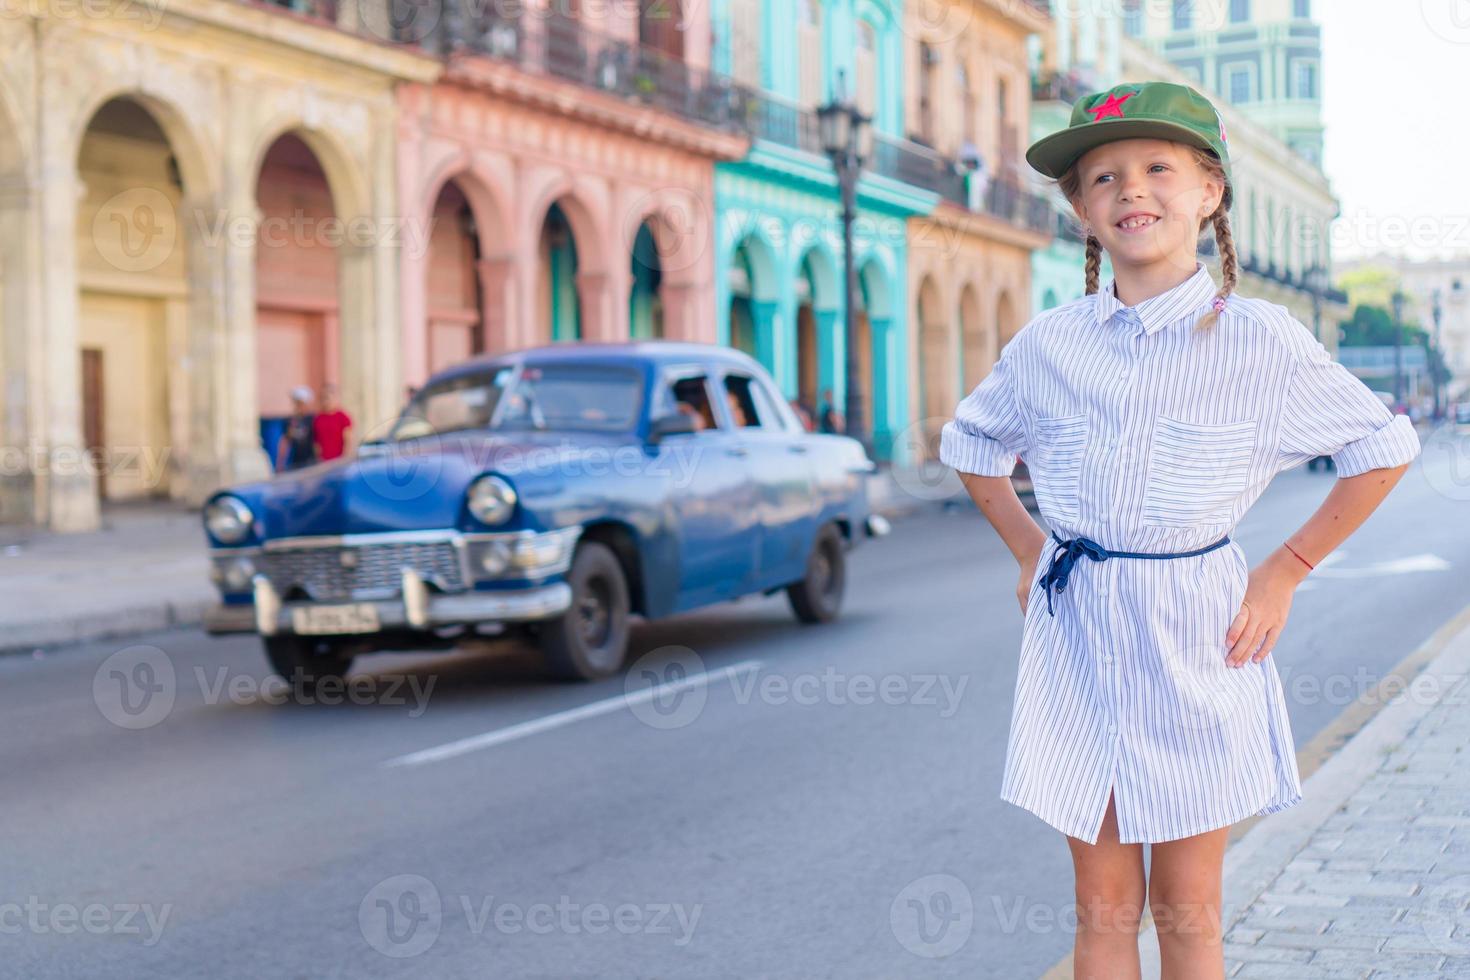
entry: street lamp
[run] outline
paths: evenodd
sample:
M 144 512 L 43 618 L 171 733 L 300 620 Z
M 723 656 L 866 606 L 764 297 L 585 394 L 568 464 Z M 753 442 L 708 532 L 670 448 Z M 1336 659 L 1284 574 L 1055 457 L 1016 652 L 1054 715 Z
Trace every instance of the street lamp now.
M 871 456 L 864 417 L 863 396 L 859 376 L 860 369 L 855 312 L 859 294 L 854 257 L 853 232 L 856 203 L 856 187 L 865 160 L 870 157 L 872 148 L 871 117 L 865 115 L 847 95 L 844 72 L 839 68 L 834 98 L 817 109 L 819 131 L 822 147 L 832 161 L 841 193 L 845 298 L 845 433 L 860 441 Z

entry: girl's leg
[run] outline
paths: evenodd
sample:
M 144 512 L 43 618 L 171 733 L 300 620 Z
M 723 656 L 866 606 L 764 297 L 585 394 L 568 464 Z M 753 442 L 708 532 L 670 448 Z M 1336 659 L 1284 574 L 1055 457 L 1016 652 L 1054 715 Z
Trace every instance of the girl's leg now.
M 1074 860 L 1078 925 L 1073 954 L 1074 980 L 1139 980 L 1138 935 L 1146 893 L 1142 844 L 1120 844 L 1113 798 L 1111 794 L 1096 845 L 1090 845 L 1076 837 L 1066 837 Z
M 1225 827 L 1186 838 L 1152 845 L 1148 897 L 1160 945 L 1162 980 L 1221 980 L 1225 977 L 1221 930 L 1222 868 L 1229 828 Z

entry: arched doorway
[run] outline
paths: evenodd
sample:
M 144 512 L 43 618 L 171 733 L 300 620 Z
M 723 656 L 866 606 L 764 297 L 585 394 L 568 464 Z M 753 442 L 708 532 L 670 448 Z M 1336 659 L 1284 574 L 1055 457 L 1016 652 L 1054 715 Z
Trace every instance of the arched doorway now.
M 479 235 L 474 213 L 464 192 L 456 181 L 450 180 L 440 191 L 433 211 L 427 268 L 426 310 L 427 322 L 428 367 L 430 374 L 486 350 L 479 268 Z
M 988 369 L 984 326 L 981 314 L 981 306 L 976 288 L 968 282 L 961 290 L 959 308 L 961 351 L 960 366 L 961 387 L 966 394 L 979 384 Z
M 796 376 L 796 395 L 801 404 L 817 419 L 824 404 L 830 399 L 835 409 L 841 413 L 841 397 L 836 384 L 840 368 L 835 361 L 835 332 L 839 327 L 837 278 L 834 263 L 828 254 L 820 248 L 811 248 L 804 254 L 798 266 L 795 287 L 796 309 L 795 350 Z
M 559 203 L 555 203 L 549 208 L 541 227 L 538 249 L 538 275 L 536 295 L 537 321 L 540 325 L 539 335 L 543 340 L 558 341 L 580 340 L 583 336 L 581 307 L 577 284 L 578 264 L 577 245 L 568 216 Z
M 944 316 L 937 284 L 932 276 L 926 276 L 920 284 L 916 311 L 919 337 L 921 433 L 924 459 L 937 459 L 939 434 L 944 423 L 953 413 L 956 401 L 954 389 L 955 367 L 952 355 L 953 326 Z
M 256 187 L 257 205 L 262 216 L 256 240 L 256 388 L 263 446 L 276 464 L 279 438 L 292 411 L 291 393 L 297 386 L 308 386 L 318 400 L 326 385 L 340 386 L 342 373 L 340 259 L 334 228 L 341 226 L 332 192 L 320 159 L 302 136 L 292 132 L 277 137 L 264 154 Z
M 856 313 L 855 326 L 858 361 L 858 376 L 865 399 L 868 430 L 871 434 L 875 456 L 880 459 L 891 458 L 893 399 L 895 395 L 894 380 L 891 369 L 894 357 L 892 291 L 887 270 L 877 258 L 870 257 L 860 265 L 858 276 L 861 307 Z
M 190 448 L 189 356 L 190 298 L 188 223 L 180 220 L 185 194 L 182 166 L 158 119 L 139 101 L 121 96 L 101 104 L 82 133 L 76 162 L 79 181 L 86 194 L 77 208 L 76 249 L 78 294 L 77 329 L 81 381 L 79 403 L 82 437 L 96 468 L 98 494 L 104 502 L 166 496 L 178 491 L 171 477 Z
M 648 222 L 644 221 L 640 224 L 633 243 L 631 261 L 632 283 L 629 298 L 629 331 L 631 337 L 639 339 L 661 338 L 665 336 L 663 303 L 660 291 L 663 283 L 663 269 L 654 234 Z
M 742 239 L 734 250 L 728 271 L 728 285 L 730 297 L 730 345 L 756 358 L 775 376 L 781 375 L 776 362 L 775 325 L 776 301 L 776 279 L 771 251 L 763 240 L 751 233 Z
M 997 351 L 1004 347 L 1020 328 L 1024 324 L 1020 322 L 1011 294 L 1008 290 L 1002 292 L 997 301 L 997 336 L 998 340 Z

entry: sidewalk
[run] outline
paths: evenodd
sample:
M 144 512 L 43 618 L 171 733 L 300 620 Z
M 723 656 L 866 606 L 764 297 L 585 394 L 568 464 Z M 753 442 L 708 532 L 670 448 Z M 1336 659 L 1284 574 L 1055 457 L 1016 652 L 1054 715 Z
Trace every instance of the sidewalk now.
M 1223 918 L 1227 978 L 1288 980 L 1470 977 L 1470 763 L 1470 612 L 1468 608 L 1404 663 L 1403 682 L 1385 693 L 1382 710 L 1304 782 L 1302 804 L 1261 819 L 1225 853 Z M 1144 978 L 1159 977 L 1157 938 L 1149 928 L 1139 938 Z
M 0 653 L 23 653 L 88 640 L 126 637 L 180 625 L 198 623 L 216 595 L 209 580 L 204 538 L 197 511 L 162 503 L 109 507 L 104 513 L 102 530 L 78 534 L 58 534 L 31 528 L 0 527 Z

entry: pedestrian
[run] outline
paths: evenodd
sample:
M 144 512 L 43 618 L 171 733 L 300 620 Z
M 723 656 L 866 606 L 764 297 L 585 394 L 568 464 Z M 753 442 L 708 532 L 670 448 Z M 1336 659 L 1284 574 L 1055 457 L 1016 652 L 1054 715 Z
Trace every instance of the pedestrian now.
M 802 398 L 792 398 L 789 403 L 804 431 L 813 432 L 815 427 L 811 412 Z
M 336 385 L 328 383 L 323 386 L 320 412 L 314 418 L 313 429 L 317 450 L 322 460 L 332 460 L 343 456 L 350 444 L 348 431 L 352 426 L 352 419 L 340 406 Z
M 278 442 L 275 464 L 278 471 L 294 470 L 311 465 L 317 461 L 314 427 L 314 417 L 310 408 L 314 397 L 311 387 L 300 385 L 292 389 L 290 396 L 293 404 L 293 411 Z
M 1017 594 L 1024 620 L 1012 719 L 999 795 L 1064 833 L 1073 859 L 1078 920 L 1073 960 L 1076 977 L 1139 976 L 1137 934 L 1146 895 L 1158 933 L 1164 976 L 1224 977 L 1220 914 L 1223 853 L 1231 824 L 1293 806 L 1302 799 L 1294 742 L 1273 651 L 1299 582 L 1378 506 L 1422 448 L 1408 418 L 1396 417 L 1280 304 L 1235 294 L 1239 271 L 1228 213 L 1233 197 L 1226 133 L 1215 106 L 1188 85 L 1142 81 L 1080 98 L 1066 127 L 1033 143 L 1025 155 L 1033 168 L 1054 179 L 1086 230 L 1085 296 L 1037 314 L 1017 332 L 941 434 L 941 460 L 959 471 L 969 494 L 1021 565 Z M 1276 474 L 1321 454 L 1333 455 L 1340 483 L 1314 516 L 1253 569 L 1230 533 Z M 1027 464 L 1049 537 L 1023 507 L 1009 480 L 1019 454 Z M 1197 239 L 1212 225 L 1221 263 L 1221 287 L 1197 257 Z M 1099 289 L 1102 253 L 1111 258 L 1113 278 Z M 1142 844 L 1153 845 L 1146 883 Z
M 833 433 L 840 434 L 845 430 L 841 414 L 837 411 L 831 389 L 822 389 L 818 422 L 819 430 L 824 433 Z

